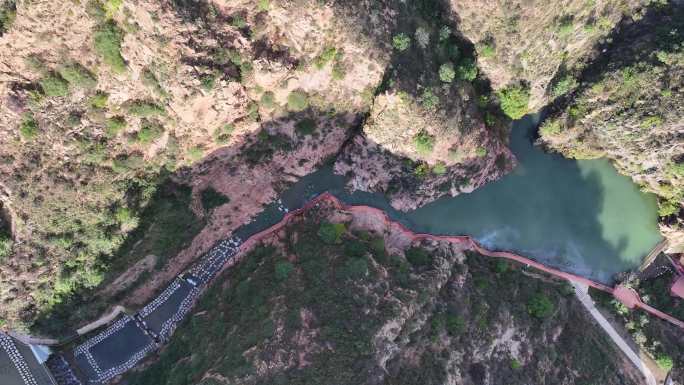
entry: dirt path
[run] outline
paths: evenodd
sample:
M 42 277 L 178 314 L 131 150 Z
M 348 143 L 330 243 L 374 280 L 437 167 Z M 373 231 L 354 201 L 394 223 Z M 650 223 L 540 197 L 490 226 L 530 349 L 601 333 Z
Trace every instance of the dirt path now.
M 578 282 L 573 282 L 576 296 L 591 315 L 620 349 L 624 352 L 627 357 L 641 372 L 644 375 L 647 385 L 657 385 L 657 381 L 645 362 L 641 359 L 639 355 L 631 349 L 629 345 L 617 332 L 610 323 L 596 307 L 594 302 L 588 294 L 588 286 Z

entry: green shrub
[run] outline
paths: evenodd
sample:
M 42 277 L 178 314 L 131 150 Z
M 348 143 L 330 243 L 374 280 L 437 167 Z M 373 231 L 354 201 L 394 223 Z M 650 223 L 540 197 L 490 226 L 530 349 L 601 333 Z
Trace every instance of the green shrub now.
M 217 143 L 221 144 L 225 144 L 229 142 L 231 136 L 235 128 L 232 124 L 224 124 L 224 125 L 216 129 L 214 133 L 214 139 Z
M 72 63 L 61 67 L 58 71 L 62 78 L 66 80 L 72 87 L 89 88 L 94 88 L 97 84 L 97 80 L 94 74 L 80 64 L 78 63 Z
M 441 162 L 435 164 L 432 169 L 432 172 L 437 175 L 442 175 L 446 173 L 447 169 L 445 164 Z
M 449 314 L 446 318 L 445 326 L 448 334 L 452 336 L 456 336 L 462 334 L 465 330 L 465 319 L 459 315 Z
M 108 93 L 102 91 L 98 91 L 96 94 L 91 97 L 89 101 L 89 105 L 94 109 L 102 109 L 106 108 L 108 100 Z
M 146 120 L 142 122 L 140 131 L 136 135 L 136 139 L 138 143 L 145 144 L 149 144 L 160 138 L 164 132 L 163 126 L 159 122 Z
M 540 128 L 540 132 L 542 136 L 552 136 L 560 134 L 562 130 L 562 128 L 560 120 L 554 119 L 552 120 L 547 120 L 542 124 Z
M 258 0 L 258 7 L 259 11 L 264 12 L 268 11 L 270 7 L 270 1 L 268 0 Z
M 522 365 L 517 359 L 513 359 L 510 361 L 510 365 L 511 369 L 516 370 L 520 369 L 522 366 Z
M 62 97 L 68 95 L 68 83 L 61 77 L 57 74 L 53 73 L 50 73 L 44 77 L 39 82 L 44 94 L 49 97 Z
M 128 105 L 128 111 L 131 115 L 142 117 L 146 117 L 154 115 L 161 115 L 165 114 L 165 108 L 151 101 L 135 100 Z
M 233 27 L 241 29 L 246 27 L 247 26 L 247 22 L 242 15 L 238 14 L 234 14 L 236 15 L 231 16 L 231 24 Z
M 125 72 L 126 68 L 126 64 L 121 54 L 121 45 L 123 38 L 123 32 L 113 21 L 109 20 L 97 28 L 94 34 L 93 39 L 95 52 L 100 55 L 105 63 L 111 67 L 114 72 L 119 73 Z
M 558 21 L 557 28 L 558 35 L 563 38 L 569 36 L 573 32 L 574 28 L 574 18 L 570 15 L 566 15 L 568 16 L 564 16 Z
M 393 37 L 393 41 L 392 42 L 395 49 L 401 52 L 405 51 L 410 47 L 411 43 L 411 39 L 409 36 L 404 33 L 399 33 Z
M 660 354 L 656 359 L 657 364 L 663 371 L 668 372 L 673 368 L 673 359 L 669 356 L 665 354 Z
M 219 76 L 218 73 L 212 71 L 212 72 L 202 74 L 200 77 L 200 81 L 201 87 L 205 92 L 210 92 L 214 87 L 217 80 Z
M 219 206 L 229 203 L 230 199 L 226 196 L 218 192 L 212 187 L 208 187 L 201 192 L 201 200 L 203 209 L 208 212 Z
M 280 261 L 275 264 L 274 268 L 275 272 L 275 278 L 279 281 L 286 281 L 290 274 L 294 269 L 294 265 L 287 261 Z
M 39 128 L 38 124 L 31 113 L 26 113 L 23 118 L 21 124 L 20 122 L 19 131 L 22 137 L 26 140 L 30 140 L 35 138 L 38 134 Z
M 484 147 L 481 146 L 477 148 L 475 152 L 477 157 L 485 157 L 488 153 L 487 149 Z
M 2 233 L 0 233 L 0 263 L 6 258 L 10 256 L 12 249 L 13 244 L 12 240 L 9 236 L 9 235 Z
M 366 258 L 350 258 L 346 260 L 344 266 L 340 270 L 338 274 L 340 278 L 347 279 L 355 280 L 365 278 L 368 274 L 368 264 Z
M 121 131 L 125 128 L 127 124 L 125 118 L 121 116 L 115 116 L 108 119 L 106 123 L 106 132 L 109 137 L 114 137 Z
M 641 121 L 640 126 L 645 129 L 654 128 L 661 126 L 663 124 L 664 120 L 661 116 L 657 115 L 652 115 L 654 116 L 649 116 L 645 118 Z
M 188 151 L 188 157 L 191 162 L 195 162 L 201 159 L 204 155 L 204 150 L 202 147 L 198 146 L 193 146 L 195 147 L 191 147 Z
M 426 109 L 429 110 L 435 110 L 440 101 L 439 97 L 433 93 L 430 89 L 426 89 L 422 94 L 420 97 L 420 101 L 422 106 Z
M 512 85 L 497 92 L 501 104 L 501 108 L 504 113 L 512 119 L 516 120 L 522 118 L 528 111 L 528 106 L 530 95 L 529 89 L 527 87 L 520 85 Z
M 157 77 L 149 68 L 145 68 L 141 74 L 142 78 L 142 83 L 146 86 L 152 89 L 154 92 L 163 97 L 167 97 L 168 94 L 161 85 Z
M 464 59 L 459 65 L 457 69 L 457 74 L 459 79 L 467 81 L 471 81 L 475 80 L 478 74 L 478 69 L 476 64 L 474 60 L 470 59 Z
M 442 64 L 439 69 L 439 77 L 442 82 L 449 83 L 453 82 L 455 78 L 456 74 L 453 63 L 449 62 L 448 63 Z
M 274 93 L 270 91 L 265 91 L 262 95 L 260 99 L 261 106 L 269 110 L 274 108 L 275 106 L 275 97 Z
M 413 139 L 415 148 L 418 153 L 422 155 L 427 155 L 433 152 L 435 142 L 435 137 L 429 134 L 425 131 L 420 131 Z
M 681 205 L 677 199 L 670 199 L 668 200 L 664 200 L 659 202 L 658 215 L 661 217 L 666 217 L 671 215 L 678 214 L 681 209 Z
M 295 128 L 298 133 L 302 135 L 310 135 L 314 133 L 316 129 L 317 125 L 316 126 L 316 121 L 310 118 L 305 118 L 295 124 Z
M 552 89 L 553 96 L 558 97 L 564 95 L 574 89 L 578 85 L 577 81 L 574 77 L 570 75 L 566 75 L 555 83 Z
M 306 92 L 302 90 L 293 90 L 288 96 L 287 100 L 288 110 L 296 112 L 303 111 L 309 107 L 309 100 L 308 96 Z
M 314 64 L 316 68 L 321 69 L 325 67 L 329 62 L 336 58 L 337 54 L 337 48 L 333 47 L 325 47 L 322 53 L 314 59 Z
M 407 259 L 412 265 L 417 266 L 424 266 L 428 265 L 432 262 L 432 258 L 431 254 L 424 249 L 419 247 L 411 247 L 405 251 L 405 255 Z
M 13 23 L 16 17 L 16 0 L 5 0 L 0 3 L 0 36 L 7 32 Z
M 543 319 L 548 317 L 553 314 L 554 310 L 554 305 L 551 301 L 549 297 L 542 293 L 538 293 L 533 295 L 528 302 L 527 307 L 528 313 L 532 316 L 539 319 Z
M 419 162 L 415 167 L 413 171 L 414 175 L 419 178 L 425 178 L 429 176 L 430 174 L 431 169 L 429 165 L 428 164 L 424 162 Z
M 482 43 L 478 51 L 480 56 L 484 58 L 489 58 L 494 56 L 496 51 L 494 45 L 489 43 Z
M 321 224 L 317 233 L 319 237 L 324 243 L 331 244 L 337 244 L 341 243 L 342 239 L 342 235 L 346 232 L 346 228 L 345 224 L 341 223 L 330 223 L 326 222 Z

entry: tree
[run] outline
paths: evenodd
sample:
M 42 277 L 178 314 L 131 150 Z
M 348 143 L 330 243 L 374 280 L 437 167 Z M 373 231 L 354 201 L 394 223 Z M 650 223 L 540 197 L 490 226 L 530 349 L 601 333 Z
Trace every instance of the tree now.
M 290 274 L 294 269 L 294 268 L 293 264 L 287 261 L 280 261 L 275 264 L 275 276 L 278 281 L 284 281 L 288 278 Z
M 497 94 L 500 101 L 502 111 L 512 119 L 521 119 L 528 111 L 528 105 L 530 96 L 530 92 L 528 88 L 522 85 L 513 85 L 499 91 Z
M 539 319 L 543 319 L 548 317 L 553 314 L 554 310 L 554 305 L 551 301 L 545 294 L 541 293 L 536 293 L 528 302 L 527 307 L 528 313 L 534 317 Z
M 405 51 L 410 47 L 411 43 L 411 38 L 407 35 L 404 33 L 399 33 L 393 37 L 393 47 L 397 50 L 401 52 Z
M 456 74 L 453 63 L 449 62 L 448 63 L 442 64 L 439 69 L 439 77 L 442 82 L 449 83 L 453 82 L 455 78 Z

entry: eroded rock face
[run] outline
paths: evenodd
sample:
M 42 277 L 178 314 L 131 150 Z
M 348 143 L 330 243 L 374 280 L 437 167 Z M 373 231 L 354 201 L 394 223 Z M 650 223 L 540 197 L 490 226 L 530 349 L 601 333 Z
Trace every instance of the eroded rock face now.
M 529 83 L 531 90 L 530 111 L 536 111 L 555 98 L 554 87 L 568 75 L 572 78 L 584 64 L 598 43 L 608 35 L 616 24 L 624 17 L 638 17 L 637 10 L 649 2 L 645 0 L 572 1 L 528 0 L 498 1 L 482 0 L 462 1 L 454 0 L 450 2 L 459 31 L 477 47 L 478 63 L 491 82 L 494 89 L 501 89 L 512 83 L 523 81 Z
M 646 190 L 656 193 L 660 199 L 661 231 L 670 241 L 669 252 L 684 252 L 681 233 L 682 221 L 680 213 L 684 192 L 684 119 L 684 52 L 681 45 L 684 40 L 684 5 L 674 2 L 667 5 L 654 6 L 638 20 L 624 24 L 600 59 L 588 67 L 579 90 L 562 108 L 554 113 L 541 127 L 541 141 L 547 148 L 558 151 L 566 156 L 580 159 L 585 158 L 609 157 L 620 172 L 631 177 Z
M 454 196 L 472 190 L 509 172 L 514 167 L 514 159 L 506 144 L 507 131 L 500 126 L 488 128 L 474 103 L 475 93 L 471 87 L 463 82 L 453 86 L 445 86 L 436 90 L 434 95 L 444 101 L 433 107 L 427 108 L 418 100 L 413 99 L 406 94 L 387 92 L 376 97 L 372 110 L 363 130 L 343 152 L 335 165 L 335 171 L 349 178 L 348 187 L 364 191 L 382 192 L 390 196 L 391 204 L 400 211 L 414 209 L 445 195 Z

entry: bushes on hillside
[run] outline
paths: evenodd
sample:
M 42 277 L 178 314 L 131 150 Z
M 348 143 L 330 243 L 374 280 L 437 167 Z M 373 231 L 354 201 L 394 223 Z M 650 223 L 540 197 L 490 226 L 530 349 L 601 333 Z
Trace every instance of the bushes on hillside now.
M 539 319 L 543 319 L 548 317 L 553 314 L 554 310 L 554 305 L 551 301 L 549 297 L 542 293 L 538 293 L 533 296 L 529 299 L 527 306 L 528 313 L 532 316 Z
M 295 124 L 295 128 L 298 133 L 302 135 L 310 135 L 314 133 L 316 129 L 316 121 L 310 118 L 305 118 Z
M 346 229 L 345 224 L 341 223 L 330 223 L 326 222 L 321 224 L 317 233 L 317 234 L 322 241 L 328 244 L 339 244 L 342 240 L 341 236 L 345 233 Z
M 512 119 L 516 120 L 522 118 L 528 111 L 528 105 L 530 96 L 530 92 L 528 88 L 522 85 L 512 85 L 497 92 L 500 102 L 502 111 Z
M 150 121 L 146 120 L 142 122 L 140 131 L 137 133 L 136 138 L 137 142 L 144 144 L 148 144 L 153 142 L 161 137 L 164 131 L 163 126 L 159 123 L 155 121 Z
M 0 263 L 11 254 L 13 244 L 12 240 L 9 235 L 5 233 L 3 228 L 0 227 Z
M 559 97 L 566 94 L 575 88 L 578 84 L 577 80 L 571 75 L 567 75 L 557 81 L 554 85 L 552 91 L 554 97 Z
M 95 51 L 101 56 L 103 61 L 112 68 L 113 71 L 117 73 L 123 73 L 126 69 L 126 64 L 121 54 L 121 45 L 123 38 L 123 32 L 113 21 L 109 20 L 97 28 L 93 37 L 94 47 Z
M 208 212 L 219 206 L 229 203 L 230 199 L 226 196 L 218 192 L 212 187 L 208 187 L 201 192 L 201 198 L 202 206 L 206 212 Z
M 2 1 L 0 0 L 0 36 L 7 32 L 16 18 L 16 0 L 6 0 Z
M 129 113 L 133 115 L 141 117 L 145 117 L 155 115 L 162 115 L 165 113 L 165 109 L 161 106 L 151 101 L 135 100 L 129 104 L 128 109 Z

